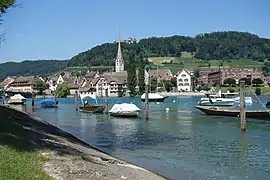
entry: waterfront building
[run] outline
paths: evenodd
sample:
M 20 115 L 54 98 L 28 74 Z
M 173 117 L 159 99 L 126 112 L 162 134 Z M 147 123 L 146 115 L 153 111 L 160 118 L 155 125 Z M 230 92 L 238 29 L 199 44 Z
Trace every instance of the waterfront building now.
M 178 73 L 177 78 L 177 88 L 178 92 L 189 92 L 193 91 L 194 87 L 194 77 L 193 72 L 190 71 L 186 69 L 184 69 Z

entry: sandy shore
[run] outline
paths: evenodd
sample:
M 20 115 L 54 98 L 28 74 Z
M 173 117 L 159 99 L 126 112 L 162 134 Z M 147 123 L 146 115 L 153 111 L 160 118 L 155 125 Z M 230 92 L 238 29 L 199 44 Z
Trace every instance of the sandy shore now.
M 110 156 L 94 148 L 82 141 L 52 125 L 42 120 L 27 113 L 5 106 L 0 105 L 0 114 L 7 114 L 10 120 L 10 123 L 15 123 L 23 128 L 27 133 L 27 137 L 33 146 L 33 150 L 38 150 L 40 153 L 46 160 L 44 164 L 44 171 L 50 176 L 58 180 L 72 180 L 76 179 L 107 180 L 128 179 L 133 180 L 161 180 L 166 179 L 154 173 L 142 168 L 123 161 Z

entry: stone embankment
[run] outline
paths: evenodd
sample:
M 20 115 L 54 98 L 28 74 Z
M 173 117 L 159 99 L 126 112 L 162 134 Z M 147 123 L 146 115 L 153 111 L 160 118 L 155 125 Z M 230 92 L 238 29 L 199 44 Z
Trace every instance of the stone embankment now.
M 27 138 L 32 145 L 32 150 L 39 152 L 41 157 L 44 162 L 44 170 L 47 174 L 55 179 L 62 180 L 86 179 L 97 180 L 95 179 L 104 180 L 115 180 L 119 179 L 142 180 L 163 180 L 164 178 L 154 173 L 110 156 L 94 148 L 70 134 L 61 130 L 58 128 L 42 120 L 27 113 L 13 109 L 7 106 L 0 106 L 0 114 L 8 114 L 10 124 L 11 123 L 15 123 L 23 128 L 25 132 L 22 134 L 27 134 Z

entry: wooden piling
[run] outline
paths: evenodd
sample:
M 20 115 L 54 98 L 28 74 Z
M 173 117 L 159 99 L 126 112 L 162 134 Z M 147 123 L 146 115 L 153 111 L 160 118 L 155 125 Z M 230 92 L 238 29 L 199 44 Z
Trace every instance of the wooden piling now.
M 145 75 L 146 73 L 145 78 L 145 117 L 148 122 L 149 119 L 149 82 L 150 84 L 149 80 L 149 76 L 147 71 L 145 71 Z
M 105 88 L 105 101 L 106 107 L 104 112 L 107 114 L 108 114 L 108 108 L 109 110 L 108 101 L 108 88 Z
M 75 102 L 75 110 L 78 111 L 78 91 L 75 91 L 75 98 L 74 96 L 75 100 L 74 99 Z
M 32 107 L 34 107 L 35 102 L 34 101 L 35 95 L 33 91 L 32 94 Z
M 245 81 L 241 81 L 239 82 L 240 86 L 240 116 L 241 126 L 241 130 L 242 132 L 246 132 L 246 119 L 245 104 Z

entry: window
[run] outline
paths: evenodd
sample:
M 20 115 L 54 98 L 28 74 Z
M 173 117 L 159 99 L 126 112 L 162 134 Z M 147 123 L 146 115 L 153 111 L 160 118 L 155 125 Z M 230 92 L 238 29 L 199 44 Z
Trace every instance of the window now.
M 179 86 L 183 86 L 183 83 L 179 83 Z
M 183 80 L 184 79 L 179 79 L 179 82 L 182 82 Z
M 185 83 L 185 86 L 189 86 L 189 83 Z
M 186 77 L 186 74 L 183 74 L 180 76 L 185 77 Z
M 188 78 L 187 78 L 183 80 L 186 82 L 188 82 Z

